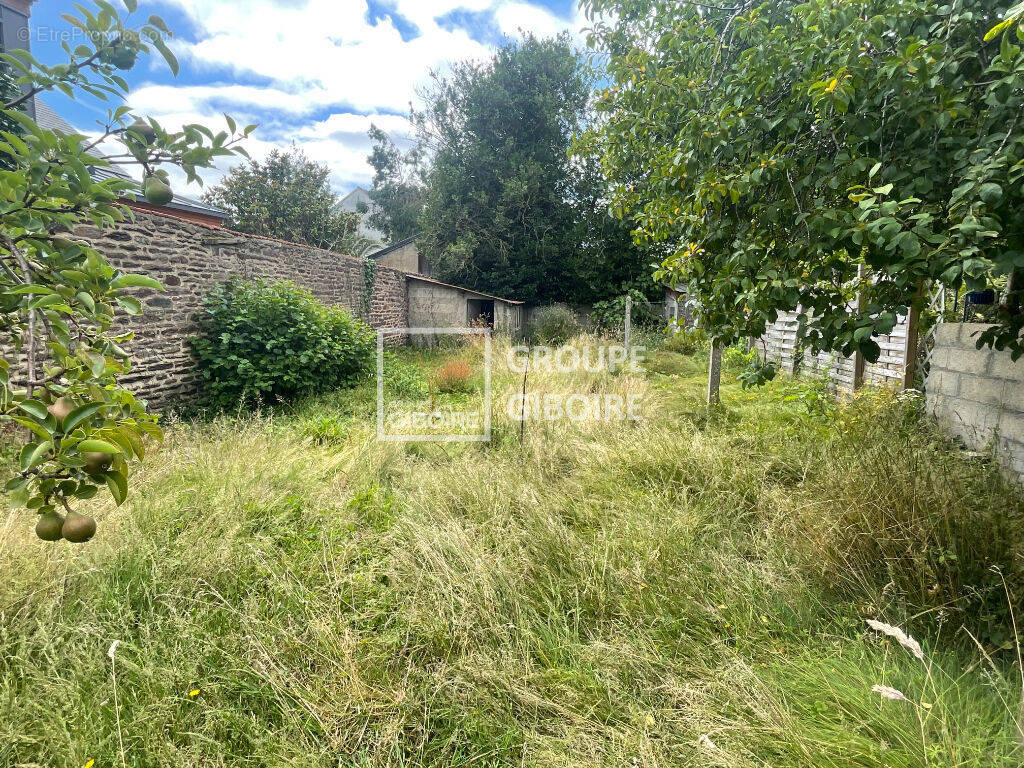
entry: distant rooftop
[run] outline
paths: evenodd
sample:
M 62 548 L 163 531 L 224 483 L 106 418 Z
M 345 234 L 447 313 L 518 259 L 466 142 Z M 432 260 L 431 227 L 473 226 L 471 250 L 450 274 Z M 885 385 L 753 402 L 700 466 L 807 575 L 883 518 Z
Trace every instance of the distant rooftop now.
M 176 192 L 173 201 L 164 207 L 221 219 L 229 219 L 229 214 L 223 210 L 190 196 Z M 36 122 L 42 128 L 70 135 L 75 134 L 82 136 L 82 132 L 77 130 L 37 97 L 35 100 Z M 90 174 L 95 181 L 103 181 L 113 179 L 137 181 L 115 165 L 107 168 L 94 167 L 90 168 Z M 124 197 L 129 198 L 139 203 L 147 202 L 141 191 L 128 190 L 122 193 Z
M 522 301 L 513 300 L 497 296 L 461 286 L 443 282 L 420 274 L 406 273 L 405 277 L 410 280 L 414 280 L 444 287 L 458 290 L 471 295 L 491 300 L 501 301 L 507 304 L 516 305 L 523 305 L 526 303 Z
M 382 249 L 370 254 L 371 258 L 378 259 L 396 250 L 414 242 L 419 235 L 417 234 L 392 244 Z
M 361 201 L 369 203 L 369 191 L 359 185 L 343 197 L 339 202 L 339 206 L 344 210 L 355 210 L 355 205 Z

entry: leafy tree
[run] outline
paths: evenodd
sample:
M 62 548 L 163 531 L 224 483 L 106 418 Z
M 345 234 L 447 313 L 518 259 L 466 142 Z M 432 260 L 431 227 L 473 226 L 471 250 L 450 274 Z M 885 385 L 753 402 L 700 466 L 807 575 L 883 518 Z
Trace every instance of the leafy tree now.
M 632 299 L 630 314 L 632 326 L 638 328 L 654 328 L 662 323 L 658 308 L 652 305 L 646 294 L 639 290 L 634 289 L 625 294 L 608 300 L 600 301 L 595 303 L 590 314 L 591 319 L 599 329 L 609 331 L 613 330 L 620 331 L 624 326 L 628 300 Z
M 585 304 L 595 304 L 607 301 L 616 301 L 624 305 L 626 295 L 642 294 L 645 303 L 662 297 L 663 290 L 652 278 L 652 262 L 657 260 L 650 245 L 639 245 L 633 235 L 631 222 L 611 214 L 609 203 L 609 187 L 601 172 L 599 152 L 588 137 L 592 135 L 592 129 L 582 136 L 577 136 L 573 146 L 573 169 L 577 174 L 576 189 L 571 202 L 578 232 L 578 245 L 569 257 L 569 264 L 576 278 L 571 292 L 563 296 L 564 300 Z M 593 112 L 588 107 L 587 122 L 593 126 Z
M 428 177 L 426 210 L 422 218 L 423 246 L 437 275 L 462 285 L 531 302 L 596 300 L 623 291 L 633 274 L 608 276 L 623 258 L 622 244 L 628 244 L 626 227 L 610 238 L 604 228 L 610 224 L 604 185 L 580 159 L 570 158 L 571 142 L 586 121 L 590 78 L 566 37 L 542 40 L 531 37 L 501 49 L 492 62 L 458 64 L 447 79 L 436 78 L 425 96 L 427 108 L 416 116 L 422 140 L 433 153 L 433 165 Z M 636 261 L 631 250 L 624 258 Z
M 337 252 L 354 252 L 366 248 L 357 232 L 360 217 L 356 213 L 341 211 L 338 207 L 339 200 L 329 184 L 330 170 L 326 165 L 312 161 L 296 146 L 287 151 L 272 150 L 264 162 L 253 160 L 232 169 L 223 180 L 204 195 L 206 202 L 226 210 L 231 216 L 230 226 L 241 232 L 286 240 Z
M 994 284 L 1006 289 L 997 324 L 978 341 L 1024 354 L 1022 313 L 1024 128 L 1019 120 L 1024 106 L 1024 57 L 1016 41 L 1024 36 L 1012 18 L 988 35 L 1003 5 L 990 0 L 951 4 L 940 0 L 879 0 L 698 4 L 665 0 L 587 0 L 592 45 L 607 58 L 608 83 L 597 102 L 604 120 L 590 137 L 602 148 L 604 168 L 615 183 L 614 205 L 633 222 L 639 238 L 671 249 L 658 275 L 688 288 L 703 327 L 726 343 L 762 334 L 784 309 L 799 311 L 801 343 L 814 350 L 860 351 L 872 362 L 880 356 L 876 336 L 889 332 L 910 303 L 920 305 L 930 282 L 975 290 Z
M 420 143 L 403 154 L 386 133 L 374 125 L 368 133 L 373 143 L 373 149 L 368 159 L 375 172 L 373 184 L 369 194 L 376 208 L 370 216 L 370 225 L 385 235 L 387 242 L 396 242 L 417 234 L 420 230 L 419 220 L 424 206 L 425 151 Z
M 142 402 L 118 384 L 117 376 L 130 368 L 130 354 L 124 349 L 132 334 L 114 327 L 116 316 L 140 314 L 141 303 L 129 294 L 131 288 L 161 289 L 156 280 L 113 270 L 98 251 L 73 239 L 75 225 L 112 226 L 130 214 L 118 199 L 139 184 L 119 178 L 95 182 L 89 170 L 134 163 L 145 171 L 145 194 L 167 197 L 165 164 L 180 166 L 190 180 L 198 180 L 196 169 L 210 166 L 215 158 L 243 151 L 234 145 L 255 127 L 239 132 L 228 117 L 229 132 L 215 133 L 200 125 L 188 125 L 178 132 L 167 131 L 156 122 L 135 117 L 122 104 L 130 89 L 121 74 L 156 49 L 176 74 L 178 66 L 162 37 L 170 34 L 161 18 L 152 15 L 144 26 L 129 26 L 137 1 L 124 0 L 129 14 L 121 15 L 105 1 L 66 17 L 89 42 L 72 49 L 66 44 L 67 63 L 50 67 L 37 62 L 26 50 L 2 55 L 4 63 L 20 73 L 19 84 L 25 91 L 5 103 L 3 116 L 17 123 L 19 132 L 3 131 L 0 148 L 11 164 L 0 175 L 0 326 L 6 343 L 0 347 L 0 426 L 20 425 L 29 436 L 6 487 L 11 502 L 38 513 L 37 534 L 48 540 L 86 541 L 95 533 L 95 522 L 73 510 L 74 501 L 92 498 L 106 484 L 118 505 L 126 499 L 131 460 L 144 458 L 146 437 L 160 437 L 160 430 Z M 53 89 L 113 102 L 100 135 L 92 139 L 42 129 L 18 109 L 39 93 Z M 101 147 L 120 145 L 104 155 Z

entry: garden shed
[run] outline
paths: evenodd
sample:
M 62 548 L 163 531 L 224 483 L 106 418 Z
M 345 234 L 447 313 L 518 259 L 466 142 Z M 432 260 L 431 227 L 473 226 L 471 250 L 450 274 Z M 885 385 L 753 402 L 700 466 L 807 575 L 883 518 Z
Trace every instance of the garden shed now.
M 524 302 L 503 298 L 445 283 L 418 274 L 407 274 L 408 314 L 409 328 L 439 328 L 477 326 L 484 326 L 519 336 L 523 329 Z

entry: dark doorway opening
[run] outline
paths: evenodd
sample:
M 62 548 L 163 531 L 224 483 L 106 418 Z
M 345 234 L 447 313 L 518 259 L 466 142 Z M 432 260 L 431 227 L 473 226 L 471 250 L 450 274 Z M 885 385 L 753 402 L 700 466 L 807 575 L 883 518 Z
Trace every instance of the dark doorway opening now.
M 494 327 L 494 300 L 467 299 L 467 322 L 472 327 Z

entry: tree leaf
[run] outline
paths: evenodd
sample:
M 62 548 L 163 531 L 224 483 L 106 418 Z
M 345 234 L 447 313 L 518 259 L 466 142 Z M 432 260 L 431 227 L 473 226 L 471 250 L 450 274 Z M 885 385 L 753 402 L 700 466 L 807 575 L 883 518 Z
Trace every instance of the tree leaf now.
M 117 506 L 121 506 L 127 498 L 128 490 L 127 478 L 120 472 L 115 470 L 104 473 L 104 477 Z
M 49 415 L 47 408 L 43 403 L 35 400 L 25 400 L 18 403 L 19 408 L 37 419 L 41 421 L 46 420 Z
M 157 35 L 152 37 L 152 43 L 160 52 L 163 56 L 171 70 L 173 75 L 178 76 L 180 67 L 177 59 L 167 46 L 162 37 Z
M 103 440 L 93 439 L 89 439 L 81 442 L 77 445 L 77 450 L 81 453 L 101 453 L 113 455 L 117 455 L 121 454 L 121 450 L 117 447 L 109 442 Z
M 36 445 L 32 444 L 26 445 L 22 452 L 20 465 L 23 472 L 26 472 L 44 461 L 47 454 L 53 449 L 53 443 L 48 440 Z
M 118 277 L 111 281 L 111 287 L 116 289 L 133 288 L 148 288 L 154 290 L 161 291 L 165 290 L 160 282 L 150 277 L 134 274 L 125 274 Z
M 63 425 L 63 433 L 69 434 L 84 421 L 90 418 L 104 408 L 104 403 L 90 403 L 79 407 L 70 412 L 65 419 Z

